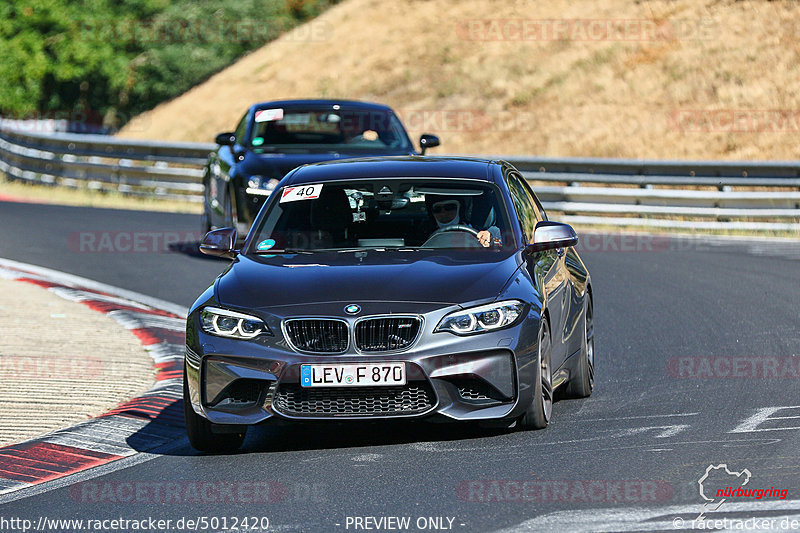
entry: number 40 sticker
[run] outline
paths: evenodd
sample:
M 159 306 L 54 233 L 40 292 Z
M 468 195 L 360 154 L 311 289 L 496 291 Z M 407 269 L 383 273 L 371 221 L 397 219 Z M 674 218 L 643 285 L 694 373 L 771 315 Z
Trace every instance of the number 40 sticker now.
M 313 185 L 307 185 L 292 187 L 288 187 L 284 189 L 279 203 L 282 203 L 303 200 L 310 200 L 319 198 L 323 185 L 321 184 L 317 184 Z

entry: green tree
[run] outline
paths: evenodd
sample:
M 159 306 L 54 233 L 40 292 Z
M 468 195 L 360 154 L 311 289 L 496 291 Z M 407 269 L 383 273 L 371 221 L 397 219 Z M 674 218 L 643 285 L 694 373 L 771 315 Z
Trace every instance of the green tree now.
M 120 126 L 132 116 L 179 95 L 231 63 L 248 51 L 263 45 L 294 26 L 319 14 L 336 0 L 80 0 L 64 3 L 47 0 L 16 0 L 0 5 L 0 75 L 4 81 L 0 86 L 0 115 L 21 117 L 50 116 L 54 113 L 90 112 Z

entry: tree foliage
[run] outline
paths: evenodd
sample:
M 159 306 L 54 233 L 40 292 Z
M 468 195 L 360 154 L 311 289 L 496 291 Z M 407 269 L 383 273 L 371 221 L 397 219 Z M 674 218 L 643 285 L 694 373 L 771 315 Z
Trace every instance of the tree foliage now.
M 16 0 L 0 3 L 0 80 L 0 115 L 22 118 L 51 117 L 76 111 L 103 118 L 107 125 L 119 127 L 131 117 L 191 88 L 248 51 L 263 45 L 294 26 L 314 17 L 339 0 L 75 0 L 68 2 L 55 2 L 51 0 Z

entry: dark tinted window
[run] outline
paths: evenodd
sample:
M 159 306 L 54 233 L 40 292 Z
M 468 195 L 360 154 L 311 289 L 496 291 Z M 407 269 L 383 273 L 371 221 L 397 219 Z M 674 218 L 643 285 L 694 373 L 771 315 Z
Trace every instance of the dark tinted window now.
M 254 150 L 270 151 L 276 148 L 314 149 L 359 151 L 412 151 L 413 149 L 401 123 L 391 111 L 355 109 L 337 106 L 336 108 L 314 109 L 293 107 L 261 109 L 256 111 L 252 130 L 250 136 L 250 143 Z
M 532 197 L 526 189 L 521 177 L 513 172 L 507 175 L 507 181 L 509 189 L 519 220 L 528 242 L 533 242 L 533 234 L 537 222 L 541 220 L 539 211 Z
M 525 179 L 520 177 L 520 180 L 528 196 L 533 203 L 536 207 L 537 213 L 537 217 L 542 221 L 547 220 L 546 212 L 545 211 L 539 200 L 528 183 Z
M 273 193 L 276 199 L 268 204 L 266 214 L 256 230 L 255 253 L 286 249 L 306 251 L 347 249 L 398 248 L 482 248 L 475 233 L 486 229 L 498 240 L 491 249 L 512 248 L 513 236 L 508 230 L 507 215 L 493 185 L 467 181 L 404 178 L 377 181 L 363 180 L 327 182 L 286 187 Z M 459 225 L 463 229 L 446 229 Z
M 246 136 L 247 120 L 247 114 L 245 114 L 240 121 L 236 128 L 234 133 L 236 138 L 236 140 L 239 144 L 243 144 Z

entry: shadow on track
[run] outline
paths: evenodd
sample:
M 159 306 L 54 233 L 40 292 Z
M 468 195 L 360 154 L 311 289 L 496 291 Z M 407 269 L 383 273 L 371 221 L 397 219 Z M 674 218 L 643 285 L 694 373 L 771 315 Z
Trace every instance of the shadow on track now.
M 178 242 L 169 244 L 168 248 L 170 252 L 179 253 L 190 257 L 218 261 L 230 261 L 230 259 L 222 258 L 208 255 L 201 253 L 199 249 L 200 243 L 197 241 L 187 241 L 183 242 Z
M 490 429 L 481 427 L 473 423 L 454 423 L 450 424 L 403 420 L 374 422 L 364 421 L 303 423 L 297 424 L 271 424 L 261 425 L 251 429 L 242 450 L 246 452 L 276 452 L 338 449 L 393 445 L 423 442 L 458 441 L 487 437 L 508 433 L 509 429 Z
M 301 422 L 269 422 L 249 428 L 247 439 L 237 454 L 337 449 L 394 445 L 421 442 L 456 441 L 488 437 L 505 434 L 513 430 L 481 427 L 473 423 L 434 423 L 418 421 L 397 420 L 393 421 Z M 149 418 L 149 422 L 126 439 L 127 444 L 137 451 L 179 456 L 197 455 L 201 453 L 187 446 L 168 448 L 163 453 L 156 449 L 186 436 L 183 418 L 183 399 L 176 399 L 163 406 L 158 414 L 144 415 L 141 409 L 117 413 L 125 416 Z

